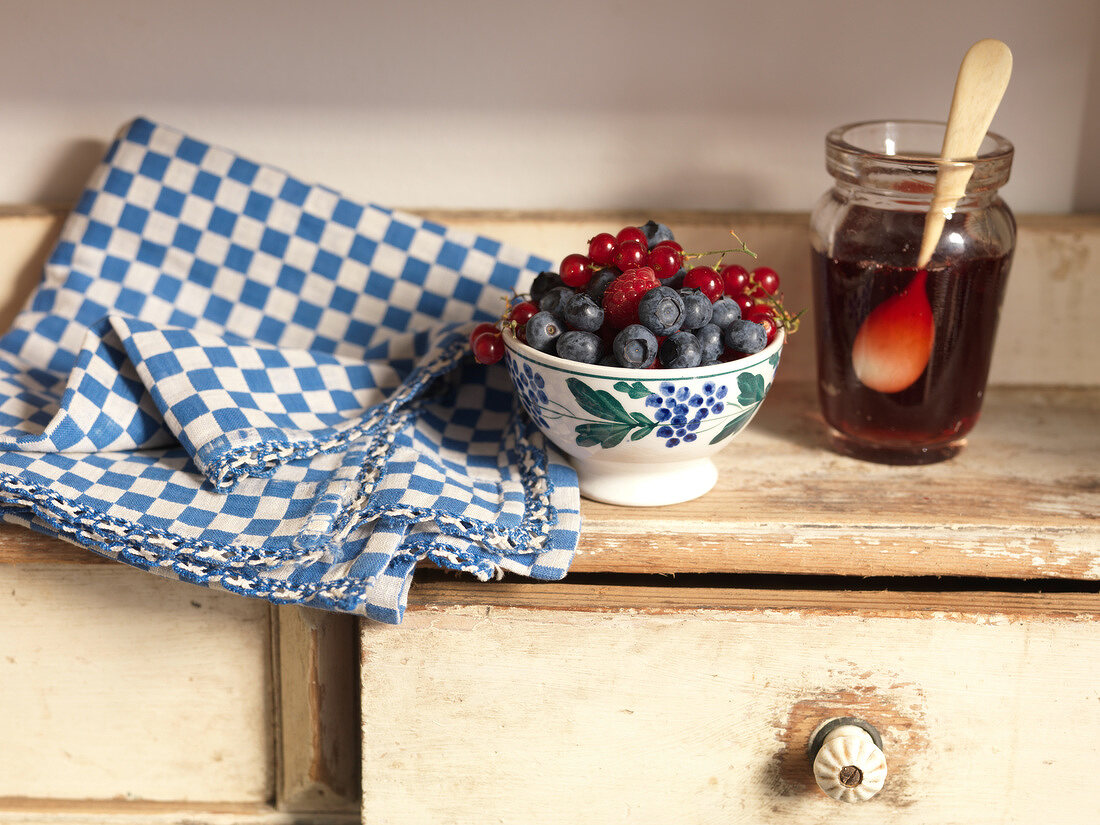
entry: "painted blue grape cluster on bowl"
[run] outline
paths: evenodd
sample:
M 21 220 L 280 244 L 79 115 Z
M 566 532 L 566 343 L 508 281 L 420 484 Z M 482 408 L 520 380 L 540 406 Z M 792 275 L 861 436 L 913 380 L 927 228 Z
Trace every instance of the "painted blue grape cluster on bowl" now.
M 545 391 L 545 380 L 542 375 L 534 372 L 529 363 L 523 363 L 522 369 L 518 367 L 516 361 L 509 361 L 509 368 L 514 387 L 519 396 L 526 411 L 538 425 L 544 428 L 549 425 L 542 413 L 543 407 L 549 405 L 550 401 Z

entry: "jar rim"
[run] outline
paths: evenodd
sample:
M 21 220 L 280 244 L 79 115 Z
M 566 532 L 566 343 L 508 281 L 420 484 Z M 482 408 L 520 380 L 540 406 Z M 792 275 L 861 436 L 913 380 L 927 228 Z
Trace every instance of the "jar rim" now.
M 932 155 L 926 153 L 877 151 L 857 144 L 848 139 L 853 131 L 881 126 L 885 132 L 890 126 L 905 127 L 930 127 L 940 133 L 942 142 L 942 133 L 947 129 L 944 121 L 913 119 L 884 119 L 859 121 L 838 126 L 826 134 L 826 147 L 830 149 L 870 160 L 879 160 L 885 163 L 904 163 L 908 165 L 927 165 L 930 169 L 942 166 L 979 166 L 1011 160 L 1014 150 L 1012 143 L 997 133 L 988 130 L 981 146 L 991 145 L 973 158 L 944 161 L 939 158 L 939 149 Z
M 984 197 L 991 192 L 995 192 L 1009 180 L 1014 152 L 1012 144 L 998 133 L 987 132 L 975 157 L 945 161 L 940 158 L 947 123 L 933 120 L 866 120 L 837 127 L 826 134 L 825 151 L 826 169 L 838 182 L 893 197 L 902 194 L 917 199 L 931 199 L 934 181 L 943 168 L 964 168 L 969 171 L 966 189 L 967 195 Z

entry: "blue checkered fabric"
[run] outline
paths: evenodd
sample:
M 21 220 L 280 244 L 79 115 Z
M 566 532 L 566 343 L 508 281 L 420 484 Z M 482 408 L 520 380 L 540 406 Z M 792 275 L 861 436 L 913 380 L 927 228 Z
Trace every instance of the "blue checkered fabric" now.
M 549 262 L 492 240 L 347 198 L 142 118 L 124 126 L 65 225 L 39 287 L 0 343 L 0 518 L 68 539 L 90 550 L 162 575 L 283 603 L 300 603 L 399 622 L 414 568 L 422 559 L 487 580 L 511 572 L 549 580 L 564 577 L 576 546 L 580 520 L 576 475 L 517 410 L 505 369 L 473 363 L 466 341 L 472 324 L 497 318 L 511 290 L 525 287 Z

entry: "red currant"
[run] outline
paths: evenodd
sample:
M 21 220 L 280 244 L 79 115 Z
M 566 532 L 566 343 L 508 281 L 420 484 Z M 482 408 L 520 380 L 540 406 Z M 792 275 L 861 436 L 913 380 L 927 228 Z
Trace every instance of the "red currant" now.
M 645 265 L 653 269 L 657 277 L 662 280 L 672 277 L 678 273 L 683 264 L 683 254 L 679 253 L 667 246 L 658 246 L 649 252 L 645 260 Z
M 654 249 L 664 247 L 668 247 L 681 254 L 681 257 L 684 252 L 683 247 L 677 242 L 673 240 L 664 240 L 655 245 Z
M 648 253 L 647 244 L 635 240 L 627 240 L 619 243 L 611 263 L 624 272 L 629 269 L 638 267 L 642 265 Z
M 723 280 L 725 295 L 732 297 L 747 293 L 750 285 L 749 272 L 742 266 L 734 264 L 725 266 L 718 272 Z
M 530 301 L 525 301 L 514 306 L 508 316 L 509 321 L 513 321 L 517 324 L 517 328 L 524 327 L 529 319 L 539 311 L 538 306 Z
M 484 322 L 477 325 L 472 332 L 469 339 L 472 345 L 473 340 L 481 334 L 485 332 L 498 332 L 498 326 L 494 323 Z
M 588 256 L 594 263 L 603 266 L 610 265 L 617 246 L 617 242 L 614 236 L 609 233 L 604 232 L 596 235 L 589 241 Z
M 753 270 L 751 274 L 752 283 L 760 290 L 770 295 L 774 295 L 779 287 L 779 277 L 775 270 L 768 267 L 760 267 Z
M 504 346 L 502 337 L 499 331 L 481 333 L 473 340 L 472 345 L 474 356 L 479 363 L 488 365 L 499 362 L 504 357 Z
M 582 288 L 587 285 L 593 274 L 592 262 L 588 257 L 577 253 L 566 255 L 562 262 L 559 271 L 563 283 L 567 286 L 575 288 Z
M 714 269 L 708 266 L 698 266 L 688 271 L 684 279 L 684 287 L 698 289 L 704 293 L 712 303 L 716 301 L 722 296 L 724 288 L 722 280 Z
M 641 244 L 644 248 L 648 250 L 648 240 L 645 234 L 639 227 L 633 226 L 628 226 L 621 229 L 616 236 L 616 242 L 620 245 L 627 241 L 635 241 Z
M 751 296 L 741 293 L 730 297 L 738 304 L 742 314 L 742 318 L 744 318 L 747 312 L 756 306 L 755 302 Z

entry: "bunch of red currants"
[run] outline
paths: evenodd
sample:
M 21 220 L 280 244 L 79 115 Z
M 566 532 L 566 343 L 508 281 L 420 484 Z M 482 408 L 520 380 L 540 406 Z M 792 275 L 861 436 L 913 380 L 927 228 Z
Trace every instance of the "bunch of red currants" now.
M 793 333 L 798 321 L 784 310 L 779 290 L 780 280 L 774 269 L 762 266 L 751 270 L 737 264 L 710 266 L 688 264 L 709 255 L 723 255 L 727 252 L 751 252 L 742 244 L 740 249 L 703 253 L 686 253 L 665 225 L 650 221 L 644 226 L 626 226 L 614 235 L 603 231 L 589 240 L 587 254 L 573 253 L 562 259 L 558 272 L 541 273 L 528 296 L 516 296 L 499 324 L 480 323 L 470 336 L 475 359 L 484 364 L 496 363 L 505 355 L 501 327 L 511 327 L 520 341 L 526 341 L 527 322 L 544 310 L 548 293 L 556 291 L 588 295 L 608 318 L 592 331 L 609 340 L 632 319 L 636 321 L 638 305 L 647 290 L 660 286 L 702 294 L 713 304 L 727 298 L 736 303 L 742 320 L 761 325 L 770 344 L 781 327 Z M 738 353 L 727 351 L 726 358 L 739 357 Z

